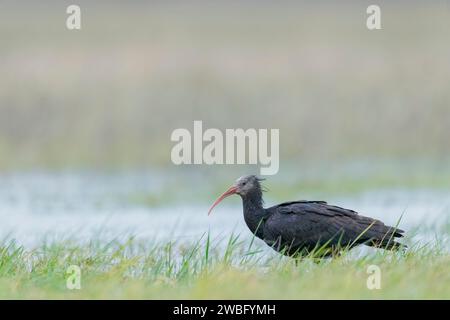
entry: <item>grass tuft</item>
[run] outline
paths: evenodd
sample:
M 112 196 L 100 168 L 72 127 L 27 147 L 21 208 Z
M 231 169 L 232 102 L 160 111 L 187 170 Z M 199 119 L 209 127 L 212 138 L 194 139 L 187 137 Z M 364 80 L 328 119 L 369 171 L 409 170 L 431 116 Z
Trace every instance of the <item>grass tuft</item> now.
M 134 299 L 150 298 L 200 299 L 209 298 L 292 299 L 305 298 L 348 299 L 410 298 L 415 299 L 450 298 L 448 266 L 450 262 L 450 256 L 444 243 L 411 244 L 407 251 L 385 252 L 374 249 L 358 254 L 344 250 L 343 254 L 333 259 L 320 259 L 310 256 L 297 260 L 284 257 L 264 247 L 252 239 L 248 241 L 240 240 L 240 235 L 232 234 L 226 239 L 214 239 L 209 232 L 190 244 L 176 241 L 150 243 L 141 243 L 132 237 L 125 241 L 112 241 L 105 243 L 93 241 L 84 244 L 68 241 L 45 243 L 32 250 L 28 250 L 12 240 L 4 240 L 0 246 L 0 298 L 29 298 L 72 299 L 81 298 L 102 299 L 109 298 Z M 70 265 L 78 265 L 81 270 L 81 290 L 68 290 L 66 284 L 68 277 L 67 270 Z M 377 265 L 381 271 L 381 290 L 369 290 L 366 285 L 369 276 L 367 267 Z

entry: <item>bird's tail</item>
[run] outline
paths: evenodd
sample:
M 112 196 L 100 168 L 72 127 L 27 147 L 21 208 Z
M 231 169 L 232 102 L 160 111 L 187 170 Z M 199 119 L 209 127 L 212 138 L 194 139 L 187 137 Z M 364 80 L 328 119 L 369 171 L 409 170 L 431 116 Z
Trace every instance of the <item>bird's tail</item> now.
M 403 249 L 401 250 L 407 249 L 407 246 L 405 244 L 391 240 L 370 240 L 370 241 L 366 243 L 369 247 L 370 246 L 387 250 L 396 250 Z
M 395 242 L 396 238 L 400 238 L 404 236 L 404 231 L 400 229 L 391 227 L 385 227 L 386 229 L 379 233 L 384 234 L 382 237 L 378 236 L 376 238 L 372 238 L 365 243 L 366 245 L 387 250 L 397 250 L 401 249 L 403 250 L 408 247 L 404 244 L 396 241 Z

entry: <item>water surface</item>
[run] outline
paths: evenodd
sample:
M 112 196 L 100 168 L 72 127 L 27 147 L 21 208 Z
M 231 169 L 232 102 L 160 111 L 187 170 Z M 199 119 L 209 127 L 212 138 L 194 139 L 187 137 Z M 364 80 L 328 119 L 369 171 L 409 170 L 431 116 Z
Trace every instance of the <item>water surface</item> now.
M 195 241 L 208 231 L 215 237 L 228 237 L 232 232 L 241 234 L 244 239 L 251 236 L 242 218 L 242 209 L 238 198 L 228 199 L 215 209 L 211 216 L 207 216 L 208 207 L 214 199 L 205 197 L 203 201 L 187 201 L 170 203 L 154 206 L 133 200 L 136 194 L 151 194 L 157 192 L 163 182 L 163 177 L 146 173 L 97 174 L 89 173 L 14 173 L 1 176 L 0 193 L 0 238 L 14 239 L 20 244 L 30 247 L 36 246 L 44 240 L 72 239 L 78 241 L 124 239 L 132 235 L 145 242 L 170 239 Z M 384 189 L 343 196 L 331 196 L 325 200 L 333 204 L 353 209 L 365 215 L 380 219 L 394 226 L 403 214 L 400 227 L 406 230 L 414 230 L 414 237 L 419 240 L 432 239 L 442 226 L 448 228 L 450 212 L 450 195 L 445 190 L 423 189 Z M 266 198 L 267 206 L 276 203 Z

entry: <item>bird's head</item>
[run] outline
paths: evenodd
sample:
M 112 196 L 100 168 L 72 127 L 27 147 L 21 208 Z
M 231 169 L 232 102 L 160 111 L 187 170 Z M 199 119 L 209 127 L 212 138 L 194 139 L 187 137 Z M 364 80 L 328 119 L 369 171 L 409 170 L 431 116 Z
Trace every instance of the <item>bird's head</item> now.
M 262 190 L 260 181 L 264 180 L 254 175 L 247 175 L 241 177 L 237 179 L 235 183 L 216 200 L 209 210 L 208 215 L 210 214 L 214 207 L 218 205 L 225 198 L 234 194 L 237 194 L 244 198 L 249 195 L 254 195 L 261 198 L 261 194 Z

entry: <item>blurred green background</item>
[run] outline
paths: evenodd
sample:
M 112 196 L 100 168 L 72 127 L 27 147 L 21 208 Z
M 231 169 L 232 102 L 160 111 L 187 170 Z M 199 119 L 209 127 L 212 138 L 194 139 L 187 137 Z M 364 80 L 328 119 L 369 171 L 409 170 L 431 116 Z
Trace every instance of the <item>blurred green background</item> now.
M 89 168 L 114 169 L 147 168 L 178 170 L 170 161 L 170 133 L 177 128 L 192 128 L 192 120 L 203 120 L 205 128 L 280 128 L 281 173 L 293 169 L 299 171 L 338 171 L 345 175 L 347 163 L 364 163 L 364 170 L 389 163 L 390 171 L 405 170 L 403 177 L 430 176 L 435 180 L 448 174 L 450 119 L 450 7 L 448 1 L 377 1 L 382 9 L 382 30 L 370 31 L 366 28 L 366 11 L 369 1 L 321 1 L 317 2 L 233 1 L 126 1 L 78 1 L 82 11 L 82 31 L 68 31 L 65 26 L 67 1 L 1 1 L 0 6 L 0 170 Z M 242 170 L 215 166 L 204 170 L 208 172 Z M 180 170 L 191 170 L 199 167 L 187 166 Z
M 450 164 L 450 0 L 420 1 L 378 0 L 330 1 L 96 1 L 4 0 L 0 2 L 0 270 L 0 297 L 7 298 L 229 298 L 370 298 L 449 298 Z M 325 200 L 378 219 L 406 230 L 407 252 L 344 257 L 322 263 L 304 260 L 298 265 L 284 260 L 259 240 L 255 241 L 242 220 L 240 198 L 229 198 L 207 218 L 208 205 L 240 175 L 259 172 L 257 165 L 176 166 L 170 160 L 172 130 L 179 128 L 193 129 L 193 120 L 203 120 L 203 128 L 270 128 L 280 129 L 280 172 L 265 181 L 267 205 L 295 199 Z M 383 290 L 366 290 L 366 266 L 370 264 L 381 265 L 383 272 Z M 83 271 L 83 290 L 66 290 L 67 266 L 80 265 Z M 75 3 L 81 7 L 82 31 L 71 31 L 66 28 L 66 7 Z M 366 8 L 375 3 L 381 7 L 382 30 L 368 31 Z

